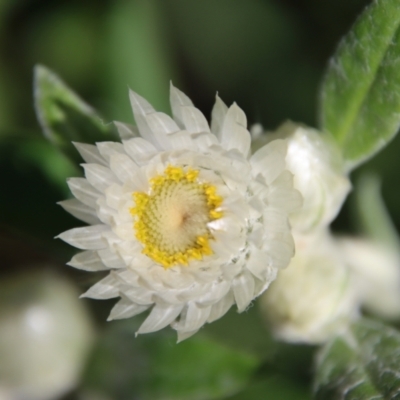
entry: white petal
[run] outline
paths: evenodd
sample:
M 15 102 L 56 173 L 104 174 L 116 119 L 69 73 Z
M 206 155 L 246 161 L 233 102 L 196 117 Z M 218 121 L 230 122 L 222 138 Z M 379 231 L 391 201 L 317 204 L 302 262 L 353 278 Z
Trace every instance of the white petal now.
M 73 267 L 83 270 L 92 272 L 95 271 L 100 271 L 109 269 L 102 261 L 98 255 L 96 251 L 92 251 L 84 251 L 77 254 L 67 264 Z
M 132 108 L 134 115 L 139 114 L 144 115 L 149 114 L 155 112 L 155 110 L 148 101 L 141 96 L 139 95 L 135 92 L 131 90 L 129 90 L 129 96 Z
M 239 150 L 246 158 L 249 153 L 251 142 L 251 138 L 250 134 L 246 128 L 246 118 L 242 110 L 234 103 L 229 109 L 226 115 L 221 133 L 221 144 L 224 148 L 228 150 L 235 149 Z
M 116 248 L 120 243 L 121 241 L 119 237 L 113 232 L 109 229 L 103 233 L 103 237 L 106 242 L 108 247 Z
M 254 248 L 251 252 L 250 256 L 246 263 L 247 269 L 256 277 L 261 280 L 265 280 L 269 271 L 268 261 L 268 257 L 266 253 L 258 249 Z
M 122 143 L 114 142 L 97 142 L 96 145 L 99 151 L 103 158 L 107 160 L 109 162 L 111 156 L 115 154 L 126 154 L 125 151 L 124 147 Z
M 210 148 L 219 146 L 219 144 L 218 140 L 215 135 L 206 132 L 202 132 L 198 134 L 192 134 L 192 139 L 200 152 L 206 152 L 210 151 Z
M 100 165 L 96 164 L 83 164 L 84 169 L 86 178 L 90 184 L 98 190 L 98 191 L 103 192 L 110 186 L 118 182 L 118 181 L 114 174 L 110 170 L 110 169 Z
M 293 175 L 287 170 L 283 172 L 273 181 L 268 198 L 268 202 L 271 206 L 279 208 L 289 213 L 298 209 L 300 209 L 303 201 L 300 192 L 294 189 L 293 184 Z
M 66 181 L 73 195 L 79 200 L 83 203 L 92 208 L 95 209 L 97 205 L 97 200 L 101 194 L 84 178 L 70 178 Z
M 86 292 L 79 297 L 83 297 L 95 299 L 109 299 L 114 298 L 119 296 L 118 283 L 115 279 L 111 272 L 107 277 L 98 282 L 93 286 Z
M 198 332 L 198 330 L 194 330 L 194 331 L 187 332 L 177 331 L 177 343 L 179 343 L 194 335 L 194 334 Z
M 108 248 L 104 249 L 97 252 L 99 257 L 100 258 L 102 263 L 108 268 L 115 269 L 119 269 L 126 268 L 126 265 L 122 258 L 119 255 Z
M 216 95 L 216 100 L 212 110 L 211 119 L 211 130 L 218 138 L 219 140 L 221 137 L 221 133 L 225 117 L 228 110 L 228 108 L 224 102 L 222 101 L 218 95 Z
M 202 307 L 212 305 L 217 302 L 227 294 L 230 289 L 230 283 L 227 281 L 223 281 L 219 282 L 213 282 L 211 286 L 207 291 L 205 295 L 202 296 L 195 302 Z
M 134 288 L 143 289 L 138 286 L 138 281 L 139 277 L 134 271 L 128 269 L 124 270 L 115 271 L 115 275 L 116 279 L 120 280 L 121 284 L 125 285 L 126 286 L 130 289 L 136 289 Z
M 210 314 L 207 321 L 208 322 L 210 323 L 220 318 L 224 315 L 226 314 L 226 313 L 234 303 L 234 296 L 232 292 L 228 292 L 228 294 L 219 301 L 219 302 L 212 306 Z
M 129 95 L 136 123 L 138 127 L 140 133 L 143 138 L 158 146 L 158 143 L 155 137 L 154 133 L 148 125 L 145 116 L 155 112 L 154 108 L 144 98 L 140 96 L 136 93 L 130 90 Z
M 128 298 L 132 301 L 138 304 L 145 305 L 150 305 L 155 302 L 153 300 L 154 296 L 154 292 L 148 290 L 147 288 L 138 287 L 136 288 L 128 288 L 130 289 L 125 288 L 124 287 L 123 292 L 126 296 Z
M 115 154 L 110 157 L 110 166 L 111 170 L 117 177 L 121 182 L 133 181 L 137 179 L 139 167 L 132 160 L 129 156 L 121 154 Z
M 121 223 L 113 227 L 113 232 L 119 237 L 123 240 L 128 241 L 134 241 L 135 239 L 135 231 L 133 225 L 133 221 L 130 221 L 126 223 Z
M 157 148 L 150 142 L 142 138 L 135 138 L 128 140 L 123 143 L 125 150 L 132 158 L 136 162 L 140 164 L 144 161 L 145 163 L 150 158 L 157 154 L 158 152 Z
M 268 235 L 273 235 L 278 232 L 281 233 L 285 233 L 289 231 L 289 227 L 287 214 L 282 210 L 275 208 L 271 208 L 267 207 L 264 209 L 263 216 L 264 225 Z
M 255 286 L 254 279 L 250 273 L 244 273 L 234 279 L 232 286 L 235 299 L 239 312 L 243 312 L 248 306 L 253 299 L 254 293 L 254 288 Z
M 115 184 L 106 189 L 105 194 L 106 204 L 110 207 L 116 210 L 118 210 L 121 205 L 126 201 L 128 200 L 126 191 L 125 191 L 121 185 Z
M 210 132 L 210 129 L 207 121 L 203 114 L 197 108 L 189 106 L 185 106 L 181 108 L 182 118 L 185 127 L 187 131 L 191 133 Z
M 183 302 L 179 292 L 177 291 L 167 291 L 163 290 L 158 292 L 156 296 L 154 296 L 155 302 L 157 303 L 161 302 L 166 303 L 170 305 L 182 305 Z
M 109 207 L 105 198 L 106 197 L 100 197 L 97 202 L 97 207 L 96 211 L 97 215 L 101 222 L 102 222 L 107 225 L 112 226 L 116 224 L 116 221 L 117 211 L 111 207 Z
M 157 331 L 165 327 L 174 321 L 179 315 L 183 309 L 182 305 L 173 306 L 165 304 L 156 304 L 151 311 L 149 315 L 138 330 L 137 334 L 141 334 L 146 333 Z
M 233 116 L 236 123 L 245 128 L 247 128 L 247 119 L 245 114 L 241 108 L 235 103 L 233 103 L 233 105 L 229 108 L 227 112 L 227 115 L 228 119 L 231 115 Z
M 168 134 L 179 131 L 180 129 L 176 123 L 172 118 L 165 114 L 161 112 L 156 112 L 149 114 L 145 117 L 149 127 L 154 133 L 161 134 Z
M 94 225 L 86 227 L 79 228 L 75 228 L 62 233 L 56 238 L 59 238 L 75 247 L 86 250 L 94 250 L 106 248 L 107 244 L 102 235 L 105 231 L 109 230 L 109 227 L 102 225 Z
M 105 160 L 100 154 L 96 146 L 94 145 L 87 144 L 83 143 L 72 142 L 86 163 L 95 163 L 103 165 L 107 165 Z
M 75 217 L 89 224 L 99 224 L 100 222 L 94 209 L 89 207 L 76 199 L 71 199 L 63 201 L 56 203 L 61 205 L 64 209 Z
M 286 166 L 285 158 L 287 151 L 287 140 L 278 139 L 273 141 L 257 150 L 251 157 L 250 162 L 253 168 L 253 176 L 257 176 L 257 174 L 262 174 L 265 179 L 267 184 L 269 184 L 273 181 L 282 173 Z
M 279 268 L 285 268 L 289 265 L 290 260 L 294 255 L 294 244 L 293 239 L 290 233 L 277 234 L 274 239 L 270 239 L 266 241 L 266 250 L 271 258 L 274 267 Z
M 229 260 L 230 261 L 221 266 L 221 269 L 223 273 L 223 277 L 228 281 L 232 281 L 236 276 L 240 274 L 244 267 L 242 262 L 238 262 L 234 263 Z
M 195 283 L 192 275 L 186 273 L 179 268 L 175 269 L 172 268 L 167 270 L 162 267 L 156 269 L 157 274 L 162 281 L 165 286 L 175 289 L 182 289 L 190 287 L 193 287 Z
M 206 322 L 210 314 L 211 306 L 205 307 L 199 307 L 193 302 L 189 302 L 188 306 L 185 314 L 181 316 L 181 320 L 175 324 L 174 324 L 173 328 L 179 331 L 184 332 L 188 332 L 195 331 L 202 327 Z
M 171 147 L 175 150 L 192 150 L 190 151 L 196 150 L 196 146 L 193 140 L 188 132 L 184 131 L 180 131 L 172 134 L 168 136 L 168 138 L 170 142 Z
M 135 126 L 117 121 L 114 121 L 114 125 L 116 126 L 118 132 L 121 139 L 122 140 L 130 139 L 131 138 L 140 136 L 139 129 Z
M 170 88 L 170 101 L 172 112 L 174 119 L 183 130 L 184 126 L 181 108 L 184 106 L 193 106 L 192 101 L 181 91 L 173 86 L 171 81 Z
M 147 310 L 149 306 L 140 305 L 136 304 L 125 298 L 121 298 L 121 300 L 113 307 L 107 320 L 108 321 L 119 319 L 128 318 L 132 317 L 141 313 Z

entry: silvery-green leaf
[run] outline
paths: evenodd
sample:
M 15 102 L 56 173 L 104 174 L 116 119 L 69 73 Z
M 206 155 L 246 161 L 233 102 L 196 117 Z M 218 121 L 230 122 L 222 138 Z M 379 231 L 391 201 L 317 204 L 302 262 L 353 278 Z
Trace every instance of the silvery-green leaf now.
M 40 124 L 46 137 L 72 159 L 77 163 L 82 162 L 77 151 L 72 145 L 72 141 L 88 143 L 93 143 L 97 141 L 116 140 L 116 135 L 114 134 L 112 124 L 106 125 L 95 111 L 75 94 L 58 76 L 44 66 L 36 65 L 34 73 L 34 97 L 36 113 Z
M 400 332 L 377 321 L 361 319 L 352 326 L 347 333 L 334 339 L 323 347 L 317 356 L 316 371 L 314 386 L 315 399 L 322 400 L 344 399 L 349 400 L 353 399 L 361 400 L 396 399 L 400 398 Z
M 373 155 L 392 139 L 399 129 L 400 120 L 400 9 L 398 0 L 375 0 L 360 16 L 348 34 L 344 37 L 329 64 L 322 88 L 321 99 L 321 124 L 323 130 L 331 133 L 340 146 L 348 165 L 348 169 L 352 169 Z
M 357 208 L 358 220 L 362 234 L 382 245 L 392 248 L 398 252 L 400 247 L 400 242 L 398 234 L 384 203 L 381 193 L 381 183 L 378 176 L 367 174 L 363 174 L 357 181 L 355 188 L 355 200 Z

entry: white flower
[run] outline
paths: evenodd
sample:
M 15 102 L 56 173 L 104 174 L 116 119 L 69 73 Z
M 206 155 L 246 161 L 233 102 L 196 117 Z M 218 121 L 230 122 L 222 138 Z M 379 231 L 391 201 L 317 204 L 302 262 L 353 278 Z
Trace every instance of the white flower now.
M 352 277 L 330 232 L 324 229 L 315 232 L 311 235 L 295 234 L 296 254 L 287 269 L 279 272 L 277 278 L 260 300 L 261 310 L 270 327 L 277 338 L 289 342 L 322 343 L 348 326 L 349 321 L 358 315 L 359 304 L 356 290 L 353 284 Z
M 103 142 L 96 145 L 76 144 L 77 148 L 87 163 L 83 165 L 86 178 L 73 178 L 69 180 L 69 187 L 76 198 L 61 203 L 66 210 L 92 225 L 63 232 L 59 237 L 68 243 L 85 251 L 76 255 L 69 264 L 77 268 L 90 271 L 110 269 L 110 274 L 91 288 L 83 296 L 98 299 L 122 297 L 111 312 L 109 319 L 126 318 L 152 309 L 137 333 L 157 331 L 170 324 L 178 333 L 178 339 L 182 340 L 196 332 L 204 324 L 220 318 L 235 302 L 240 312 L 246 309 L 251 301 L 265 290 L 276 275 L 276 269 L 286 267 L 295 252 L 287 215 L 301 204 L 301 196 L 293 187 L 293 175 L 285 169 L 286 140 L 277 140 L 260 149 L 254 155 L 250 154 L 250 138 L 244 113 L 235 103 L 229 108 L 217 97 L 212 113 L 211 129 L 203 115 L 182 92 L 171 86 L 171 103 L 173 118 L 154 110 L 148 102 L 133 92 L 129 92 L 137 128 L 116 122 L 123 143 Z
M 400 255 L 394 250 L 377 243 L 371 240 L 346 237 L 338 239 L 339 250 L 343 255 L 354 277 L 354 283 L 359 294 L 361 302 L 367 310 L 385 319 L 398 319 L 400 316 Z
M 257 146 L 257 143 L 266 143 L 271 140 L 282 139 L 288 140 L 288 149 L 286 160 L 288 169 L 294 174 L 294 187 L 300 191 L 304 200 L 302 208 L 291 215 L 290 219 L 293 229 L 302 232 L 310 232 L 315 229 L 328 226 L 336 216 L 351 188 L 351 184 L 345 171 L 339 150 L 335 144 L 326 136 L 316 130 L 290 122 L 285 122 L 275 133 L 260 136 L 260 130 L 259 125 L 252 129 L 253 137 L 259 137 L 252 146 Z

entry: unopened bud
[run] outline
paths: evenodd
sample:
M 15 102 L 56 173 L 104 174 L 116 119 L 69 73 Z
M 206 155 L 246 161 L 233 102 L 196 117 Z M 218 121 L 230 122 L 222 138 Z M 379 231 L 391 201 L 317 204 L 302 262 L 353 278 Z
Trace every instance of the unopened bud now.
M 288 342 L 321 343 L 345 328 L 353 317 L 357 314 L 358 304 L 349 272 L 342 260 L 333 240 L 329 232 L 319 232 L 312 235 L 296 235 L 295 239 L 296 247 L 296 254 L 289 266 L 284 270 L 280 271 L 277 278 L 261 298 L 260 304 L 263 315 L 277 338 Z

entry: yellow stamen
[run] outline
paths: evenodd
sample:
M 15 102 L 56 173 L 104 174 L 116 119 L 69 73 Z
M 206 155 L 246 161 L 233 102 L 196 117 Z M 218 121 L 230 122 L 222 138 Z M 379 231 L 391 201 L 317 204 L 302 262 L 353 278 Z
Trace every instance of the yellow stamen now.
M 163 174 L 157 176 L 150 180 L 150 188 L 149 193 L 137 192 L 133 193 L 135 206 L 130 209 L 131 214 L 135 217 L 134 228 L 136 237 L 144 246 L 142 252 L 167 269 L 176 265 L 188 265 L 191 260 L 200 260 L 205 256 L 213 254 L 210 243 L 213 238 L 207 226 L 208 222 L 221 218 L 224 214 L 219 208 L 223 202 L 223 198 L 217 194 L 217 188 L 213 185 L 198 182 L 199 170 L 170 165 L 165 169 Z

